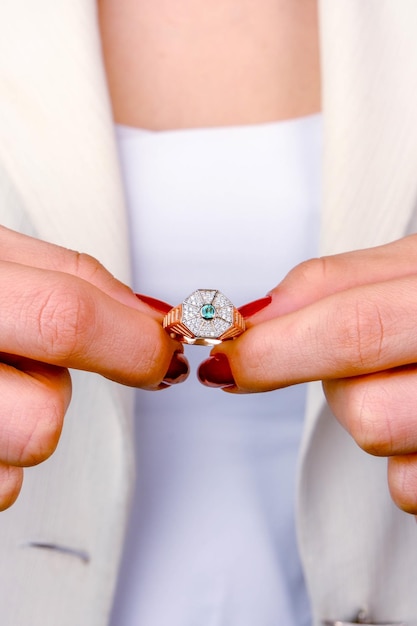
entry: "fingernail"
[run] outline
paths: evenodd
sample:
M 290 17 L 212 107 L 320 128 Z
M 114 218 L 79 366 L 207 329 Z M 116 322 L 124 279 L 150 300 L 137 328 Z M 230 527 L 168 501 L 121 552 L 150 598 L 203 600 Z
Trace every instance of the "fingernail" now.
M 171 385 L 180 383 L 186 380 L 188 376 L 189 372 L 189 365 L 187 360 L 185 356 L 180 352 L 175 352 L 172 358 L 170 365 L 166 374 L 161 384 L 166 385 Z
M 163 301 L 141 294 L 135 294 L 138 299 L 139 299 L 152 308 L 161 313 L 166 314 L 172 309 L 171 305 Z
M 272 299 L 271 295 L 267 295 L 267 296 L 249 303 L 242 306 L 238 309 L 241 314 L 244 318 L 248 318 L 259 312 L 271 303 Z
M 197 375 L 201 383 L 209 387 L 223 388 L 226 387 L 234 386 L 235 382 L 232 374 L 227 356 L 221 352 L 210 357 L 205 361 L 200 364 Z

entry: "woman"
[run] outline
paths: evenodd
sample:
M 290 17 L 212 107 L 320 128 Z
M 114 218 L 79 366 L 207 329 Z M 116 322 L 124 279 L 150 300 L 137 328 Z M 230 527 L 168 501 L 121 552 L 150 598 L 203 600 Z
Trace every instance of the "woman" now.
M 387 247 L 330 259 L 324 264 L 303 265 L 272 293 L 272 302 L 247 322 L 253 327 L 237 341 L 222 344 L 199 372 L 204 382 L 233 390 L 261 391 L 304 380 L 326 379 L 325 389 L 333 410 L 362 446 L 372 453 L 390 456 L 390 480 L 393 496 L 404 509 L 415 512 L 412 482 L 413 460 L 413 306 L 414 239 L 407 239 Z M 100 59 L 94 8 L 70 4 L 56 16 L 28 6 L 22 23 L 19 4 L 4 7 L 4 85 L 2 142 L 4 225 L 93 254 L 127 283 L 123 214 L 113 210 L 122 200 Z M 167 372 L 169 384 L 187 375 L 183 357 L 172 358 L 181 348 L 160 331 L 161 314 L 138 302 L 90 259 L 83 265 L 71 253 L 4 232 L 5 291 L 9 296 L 2 352 L 19 355 L 5 358 L 4 427 L 4 507 L 17 495 L 23 465 L 36 463 L 53 451 L 70 394 L 66 366 L 96 371 L 123 383 L 157 388 Z M 129 490 L 126 479 L 131 462 L 131 439 L 123 416 L 122 389 L 82 372 L 74 376 L 74 391 L 60 447 L 46 466 L 30 472 L 20 499 L 1 519 L 4 548 L 4 623 L 105 623 L 111 601 Z M 323 4 L 321 14 L 325 119 L 330 165 L 326 161 L 323 224 L 324 252 L 374 246 L 403 236 L 410 227 L 415 189 L 415 124 L 415 84 L 409 64 L 415 49 L 412 20 L 415 10 L 411 2 L 399 12 L 385 4 L 365 9 L 353 3 Z M 318 82 L 314 6 L 293 7 L 284 3 L 258 10 L 243 20 L 242 7 L 228 6 L 226 16 L 241 62 L 248 40 L 255 41 L 251 54 L 262 47 L 263 53 L 248 69 L 242 84 L 231 79 L 239 63 L 220 54 L 222 37 L 215 44 L 229 97 L 216 107 L 217 68 L 205 67 L 199 93 L 192 99 L 181 82 L 169 83 L 171 57 L 187 61 L 188 15 L 174 26 L 168 14 L 158 40 L 160 11 L 144 5 L 138 19 L 117 8 L 124 21 L 118 26 L 110 4 L 100 6 L 101 30 L 116 121 L 125 125 L 161 129 L 221 125 L 249 125 L 307 115 L 318 110 Z M 415 523 L 391 504 L 385 484 L 385 464 L 362 453 L 333 419 L 318 394 L 311 398 L 301 473 L 299 521 L 302 557 L 310 594 L 313 624 L 326 619 L 352 620 L 363 609 L 374 622 L 415 619 Z M 221 18 L 215 8 L 211 14 L 192 13 L 194 31 L 199 19 L 210 32 L 197 30 L 205 60 L 211 58 L 204 46 Z M 125 24 L 140 24 L 142 37 L 132 41 L 147 47 L 136 57 Z M 141 119 L 118 107 L 118 95 L 136 111 L 135 98 L 139 98 Z M 132 75 L 145 77 L 140 89 L 123 93 Z M 282 28 L 279 39 L 292 54 L 284 56 L 268 27 Z M 125 76 L 124 52 L 131 58 L 146 58 L 145 68 L 134 62 Z M 207 599 L 210 610 L 220 606 L 222 587 Z M 277 72 L 285 89 L 267 90 Z M 214 624 L 234 617 L 207 613 Z M 162 95 L 151 80 L 162 75 Z M 380 88 L 370 80 L 383 82 L 385 97 L 381 105 Z M 395 338 L 382 343 L 381 327 Z M 306 55 L 297 41 L 311 41 Z M 191 63 L 184 78 L 197 74 Z M 169 57 L 160 45 L 170 40 Z M 115 85 L 112 72 L 123 82 Z M 401 24 L 401 38 L 394 35 Z

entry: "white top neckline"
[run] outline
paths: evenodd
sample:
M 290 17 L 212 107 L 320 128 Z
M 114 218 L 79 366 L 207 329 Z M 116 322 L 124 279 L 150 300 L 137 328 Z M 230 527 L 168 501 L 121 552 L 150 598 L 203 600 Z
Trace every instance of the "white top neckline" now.
M 308 602 L 297 552 L 294 523 L 295 471 L 303 421 L 305 387 L 300 386 L 267 394 L 236 397 L 202 387 L 195 378 L 195 368 L 209 353 L 206 348 L 190 347 L 187 351 L 193 370 L 187 382 L 160 394 L 137 392 L 136 445 L 138 456 L 138 478 L 130 530 L 113 617 L 114 626 L 232 626 L 274 625 L 308 626 L 310 622 Z M 302 119 L 260 125 L 158 132 L 118 127 L 117 132 L 129 214 L 135 290 L 176 304 L 197 288 L 217 288 L 238 305 L 266 294 L 294 264 L 316 254 L 318 243 L 321 155 L 321 116 L 310 116 Z

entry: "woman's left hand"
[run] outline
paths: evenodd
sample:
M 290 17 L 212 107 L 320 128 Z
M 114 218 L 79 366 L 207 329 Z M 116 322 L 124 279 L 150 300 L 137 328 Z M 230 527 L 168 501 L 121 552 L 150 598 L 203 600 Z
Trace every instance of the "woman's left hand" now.
M 247 319 L 248 330 L 236 340 L 225 342 L 214 348 L 209 359 L 200 365 L 199 376 L 204 384 L 221 388 L 232 393 L 263 392 L 306 381 L 322 380 L 328 402 L 335 415 L 360 446 L 370 454 L 389 457 L 388 478 L 392 499 L 405 511 L 417 513 L 417 236 L 414 235 L 384 246 L 308 261 L 296 267 L 270 294 L 271 298 L 242 307 L 243 314 L 249 315 L 262 305 L 261 310 Z

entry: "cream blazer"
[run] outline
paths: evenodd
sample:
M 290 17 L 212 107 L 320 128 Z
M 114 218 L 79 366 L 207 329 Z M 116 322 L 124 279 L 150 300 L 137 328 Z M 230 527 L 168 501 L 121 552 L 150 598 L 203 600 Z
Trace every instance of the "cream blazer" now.
M 0 222 L 10 227 L 94 255 L 122 280 L 129 282 L 126 218 L 93 0 L 2 0 L 0 7 Z M 133 477 L 133 454 L 131 440 L 132 392 L 92 374 L 74 373 L 74 395 L 57 452 L 46 463 L 27 471 L 20 500 L 0 517 L 0 624 L 4 626 L 105 626 L 112 602 Z M 414 229 L 417 194 L 417 2 L 413 0 L 321 0 L 320 7 L 322 50 L 325 151 L 322 252 L 326 254 L 391 241 Z M 400 512 L 390 501 L 386 481 L 386 461 L 368 456 L 351 441 L 325 407 L 319 383 L 311 386 L 300 472 L 298 521 L 301 550 L 313 607 L 315 626 L 327 619 L 352 621 L 362 609 L 374 623 L 393 621 L 417 622 L 417 527 L 413 517 Z

